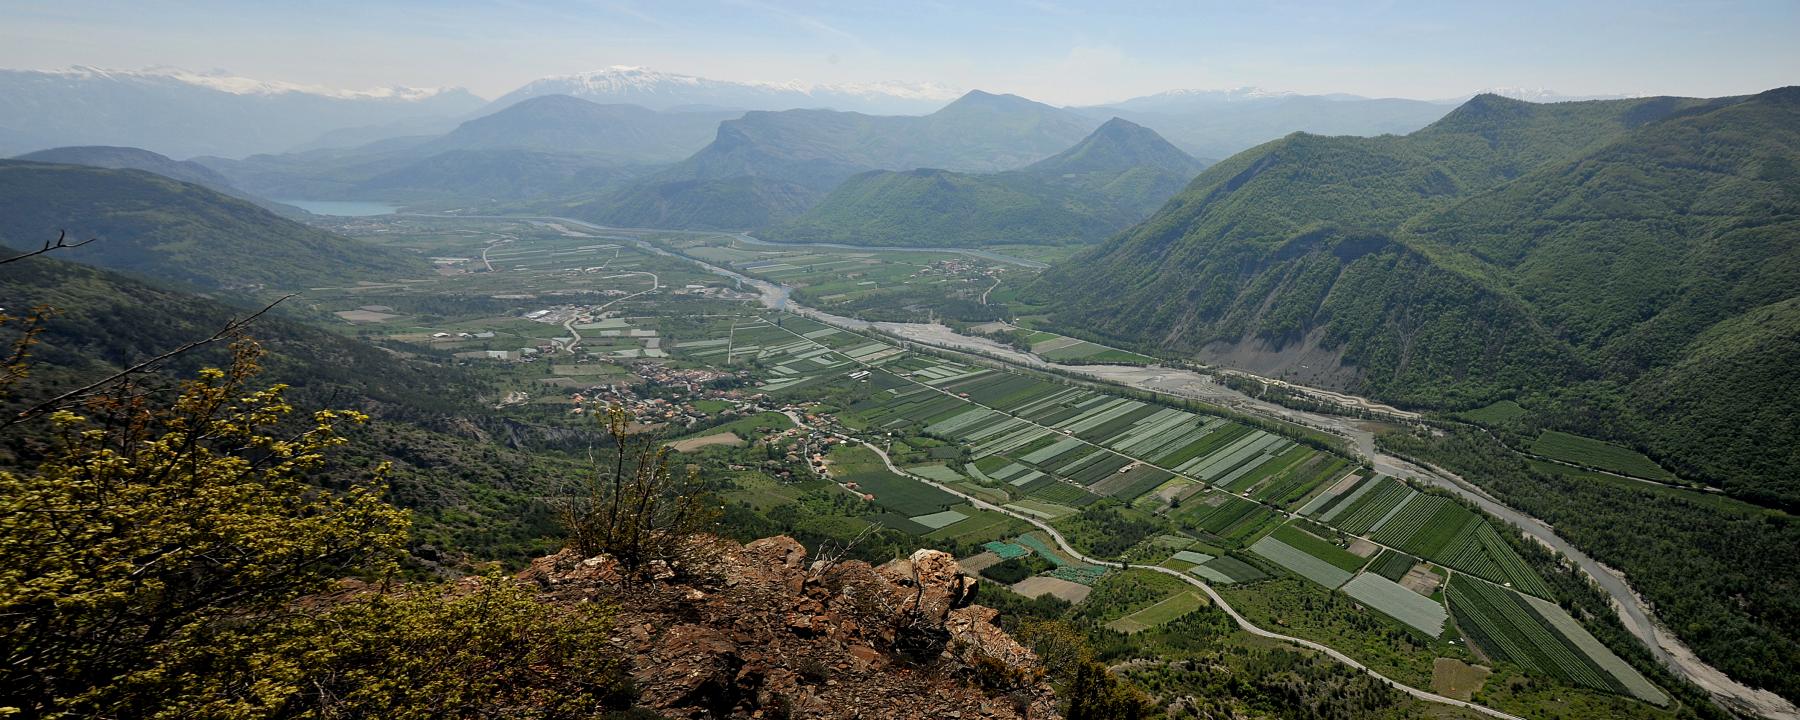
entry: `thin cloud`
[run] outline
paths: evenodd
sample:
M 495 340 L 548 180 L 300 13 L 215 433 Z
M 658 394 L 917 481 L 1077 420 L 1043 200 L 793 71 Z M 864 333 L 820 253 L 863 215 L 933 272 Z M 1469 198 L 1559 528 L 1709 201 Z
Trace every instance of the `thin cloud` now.
M 819 35 L 836 38 L 851 44 L 862 50 L 870 50 L 870 45 L 860 36 L 825 22 L 813 16 L 770 5 L 756 0 L 727 0 L 729 4 L 775 16 Z

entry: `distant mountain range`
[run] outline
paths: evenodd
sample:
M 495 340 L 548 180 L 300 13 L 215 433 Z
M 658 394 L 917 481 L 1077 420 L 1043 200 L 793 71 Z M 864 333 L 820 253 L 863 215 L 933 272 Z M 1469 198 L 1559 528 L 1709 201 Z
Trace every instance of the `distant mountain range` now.
M 131 146 L 181 158 L 199 155 L 239 156 L 284 150 L 338 129 L 464 115 L 480 108 L 484 101 L 462 89 L 389 88 L 351 92 L 168 69 L 123 71 L 79 67 L 58 71 L 0 70 L 0 154 L 7 155 L 55 147 L 82 145 Z
M 1013 96 L 974 91 L 926 116 L 880 116 L 824 110 L 756 111 L 720 124 L 716 140 L 689 158 L 628 188 L 565 208 L 577 217 L 620 226 L 745 229 L 783 220 L 806 209 L 850 177 L 873 170 L 905 170 L 928 168 L 980 172 L 1018 168 L 1062 150 L 1086 136 L 1099 122 L 1076 113 Z M 713 197 L 718 216 L 706 216 L 703 206 L 682 196 Z M 663 211 L 671 207 L 694 207 L 701 213 L 676 220 Z M 759 224 L 739 224 L 755 218 Z
M 1174 91 L 1127 100 L 1110 105 L 1076 109 L 1096 117 L 1121 117 L 1151 128 L 1196 157 L 1220 159 L 1293 132 L 1366 136 L 1410 133 L 1440 118 L 1452 108 L 1448 104 L 1402 99 L 1375 99 L 1343 95 L 1307 95 L 1246 89 L 1231 91 Z
M 670 163 L 686 158 L 714 139 L 719 123 L 742 115 L 734 111 L 659 112 L 631 104 L 601 104 L 567 95 L 552 95 L 525 99 L 493 113 L 464 122 L 445 135 L 415 146 L 414 151 L 427 155 L 452 150 L 483 150 L 514 149 L 597 156 L 625 163 Z
M 685 111 L 732 115 L 755 110 L 825 109 L 879 115 L 923 115 L 935 112 L 964 94 L 932 83 L 881 82 L 830 84 L 724 81 L 630 66 L 536 79 L 490 102 L 459 88 L 426 89 L 403 87 L 346 90 L 177 69 L 116 70 L 82 67 L 59 70 L 0 70 L 0 156 L 55 147 L 89 145 L 135 146 L 180 159 L 201 155 L 235 158 L 256 154 L 352 148 L 402 136 L 438 136 L 471 118 L 495 113 L 528 99 L 562 94 L 602 105 L 633 105 L 661 112 Z M 1100 121 L 1117 115 L 1152 128 L 1189 153 L 1218 159 L 1292 131 L 1363 135 L 1410 132 L 1436 119 L 1461 98 L 1433 102 L 1236 88 L 1228 90 L 1177 90 L 1074 110 Z M 1492 93 L 1540 102 L 1624 96 L 1566 96 L 1545 90 L 1498 88 Z
M 830 109 L 878 114 L 922 114 L 935 111 L 958 96 L 959 92 L 936 85 L 889 82 L 861 84 L 817 85 L 798 83 L 754 83 L 714 80 L 629 66 L 616 66 L 601 70 L 542 78 L 531 82 L 493 101 L 490 110 L 506 107 L 525 99 L 550 95 L 566 95 L 604 104 L 633 104 L 657 110 L 708 109 L 755 110 Z
M 944 170 L 875 171 L 851 177 L 805 214 L 757 233 L 764 238 L 792 242 L 830 242 L 869 245 L 976 247 L 994 243 L 1057 244 L 1092 242 L 1143 219 L 1201 171 L 1206 164 L 1187 155 L 1150 130 L 1115 117 L 1068 150 L 1021 169 L 993 174 L 958 173 Z
M 720 121 L 737 115 L 720 111 L 662 113 L 631 105 L 602 105 L 566 96 L 548 96 L 526 100 L 491 114 L 466 121 L 442 136 L 387 139 L 355 148 L 324 149 L 281 155 L 258 155 L 239 160 L 209 157 L 198 160 L 256 193 L 278 198 L 369 198 L 407 202 L 479 202 L 593 193 L 617 182 L 647 174 L 651 168 L 680 161 L 709 144 Z
M 191 161 L 177 161 L 163 155 L 138 148 L 107 146 L 72 146 L 39 151 L 19 156 L 13 159 L 37 162 L 82 165 L 105 168 L 142 170 L 183 182 L 196 184 L 218 192 L 239 197 L 247 197 L 242 191 L 236 188 L 223 176 L 202 164 Z

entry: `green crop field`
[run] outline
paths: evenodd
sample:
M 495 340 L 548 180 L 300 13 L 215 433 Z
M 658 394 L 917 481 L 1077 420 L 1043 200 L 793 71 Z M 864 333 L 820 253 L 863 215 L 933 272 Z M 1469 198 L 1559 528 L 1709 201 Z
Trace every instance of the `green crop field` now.
M 1149 607 L 1137 611 L 1108 623 L 1106 627 L 1129 634 L 1134 633 L 1164 624 L 1205 606 L 1207 602 L 1199 592 L 1179 592 Z
M 1451 610 L 1461 631 L 1491 657 L 1517 665 L 1526 670 L 1547 675 L 1588 688 L 1623 694 L 1626 690 L 1619 680 L 1604 670 L 1549 625 L 1520 594 L 1477 580 L 1455 575 L 1450 581 L 1447 593 Z
M 1193 568 L 1188 572 L 1215 582 L 1226 584 L 1250 582 L 1265 579 L 1269 576 L 1256 567 L 1237 558 L 1228 556 L 1221 556 Z
M 1561 461 L 1659 481 L 1672 482 L 1679 480 L 1674 475 L 1637 451 L 1601 441 L 1556 431 L 1545 431 L 1533 443 L 1530 449 L 1533 453 Z
M 1037 499 L 1052 503 L 1077 507 L 1084 507 L 1098 501 L 1099 497 L 1079 487 L 1062 482 L 1053 481 L 1032 492 L 1031 496 Z
M 1355 572 L 1365 564 L 1366 560 L 1336 545 L 1289 524 L 1277 528 L 1270 536 L 1285 544 L 1348 572 Z
M 1349 533 L 1360 535 L 1368 532 L 1403 502 L 1416 493 L 1403 484 L 1390 478 L 1380 477 L 1359 485 L 1356 490 L 1344 497 L 1340 503 L 1330 506 L 1318 516 L 1321 521 L 1329 523 Z
M 1527 410 L 1511 400 L 1501 400 L 1481 408 L 1455 413 L 1456 416 L 1473 422 L 1488 425 L 1500 425 L 1522 417 L 1528 414 Z
M 1369 566 L 1368 571 L 1391 580 L 1397 581 L 1404 577 L 1410 569 L 1418 564 L 1418 559 L 1404 553 L 1392 550 L 1383 550 Z
M 936 513 L 961 502 L 960 498 L 921 482 L 880 469 L 859 471 L 838 478 L 846 483 L 855 482 L 860 492 L 874 495 L 874 503 L 895 512 L 910 517 Z

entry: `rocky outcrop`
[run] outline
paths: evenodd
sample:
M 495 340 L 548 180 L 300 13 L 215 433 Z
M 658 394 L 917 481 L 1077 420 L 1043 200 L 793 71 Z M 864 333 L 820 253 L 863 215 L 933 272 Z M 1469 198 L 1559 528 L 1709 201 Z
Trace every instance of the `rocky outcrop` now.
M 1034 654 L 991 623 L 997 612 L 973 603 L 977 581 L 959 573 L 953 556 L 928 549 L 877 568 L 860 561 L 808 560 L 806 549 L 789 537 L 774 537 L 740 545 L 707 540 L 707 551 L 683 567 L 654 566 L 645 578 L 627 578 L 611 557 L 581 558 L 571 550 L 539 559 L 518 576 L 558 602 L 605 601 L 618 609 L 612 641 L 631 661 L 640 704 L 670 717 L 822 718 L 1056 718 L 1054 700 Z

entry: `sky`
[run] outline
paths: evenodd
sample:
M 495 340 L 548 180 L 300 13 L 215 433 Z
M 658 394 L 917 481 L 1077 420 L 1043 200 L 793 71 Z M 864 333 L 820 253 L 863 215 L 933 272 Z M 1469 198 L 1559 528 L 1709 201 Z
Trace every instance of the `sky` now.
M 627 65 L 725 80 L 821 83 L 930 82 L 952 89 L 1009 92 L 1061 105 L 1096 104 L 1178 88 L 1215 89 L 1249 86 L 1308 93 L 1447 99 L 1494 87 L 1548 89 L 1568 95 L 1657 94 L 1712 96 L 1751 93 L 1800 81 L 1800 0 L 1648 0 L 1305 2 L 1301 1 L 1075 2 L 1064 0 L 859 1 L 855 0 L 488 0 L 279 0 L 0 0 L 0 67 L 38 69 L 85 65 L 114 69 L 167 66 L 345 89 L 461 86 L 490 99 L 538 77 Z

